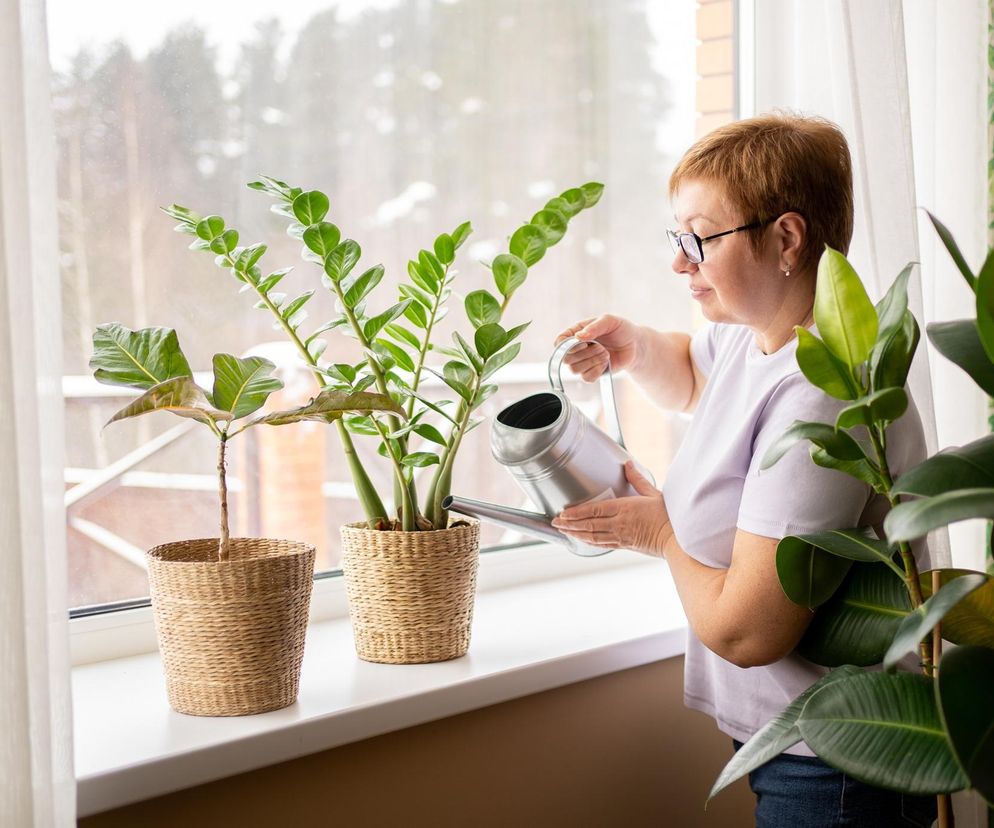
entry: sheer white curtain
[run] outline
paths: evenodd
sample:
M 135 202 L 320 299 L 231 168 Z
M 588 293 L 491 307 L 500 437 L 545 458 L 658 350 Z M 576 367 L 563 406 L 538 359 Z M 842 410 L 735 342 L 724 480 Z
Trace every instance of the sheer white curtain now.
M 755 0 L 754 43 L 755 79 L 752 100 L 744 103 L 757 113 L 780 107 L 823 116 L 837 123 L 847 135 L 854 161 L 856 227 L 849 255 L 873 299 L 878 300 L 908 261 L 922 261 L 919 245 L 920 199 L 916 194 L 916 164 L 933 177 L 940 160 L 933 145 L 914 146 L 905 39 L 905 11 L 901 0 Z M 960 286 L 943 271 L 935 272 L 933 256 L 928 272 L 918 267 L 909 284 L 909 305 L 923 327 L 923 337 L 910 378 L 910 386 L 922 416 L 930 453 L 937 448 L 936 404 L 924 327 L 939 309 L 931 297 L 945 289 L 955 292 Z M 951 51 L 957 42 L 957 33 L 929 29 L 924 16 L 940 17 L 929 3 L 919 4 L 912 15 L 916 28 L 929 33 L 929 44 L 942 43 Z M 950 565 L 948 534 L 942 531 L 929 539 L 935 559 L 942 565 Z M 979 420 L 983 408 L 978 399 L 951 401 L 944 397 L 939 402 L 939 414 L 953 416 L 953 407 L 975 409 Z M 965 442 L 979 435 L 961 427 L 955 442 Z M 938 377 L 948 378 L 955 369 L 939 366 Z M 947 106 L 933 97 L 933 114 Z M 930 227 L 925 245 L 930 251 L 934 246 Z M 970 44 L 959 39 L 960 48 L 969 50 Z M 947 304 L 939 318 L 949 319 Z M 977 181 L 984 181 L 982 169 L 977 171 Z M 961 130 L 970 126 L 962 123 L 953 128 Z M 983 53 L 977 52 L 978 71 Z M 969 315 L 968 305 L 958 315 Z M 962 563 L 969 563 L 969 550 Z
M 72 757 L 62 471 L 61 345 L 53 148 L 43 2 L 39 0 L 0 0 L 0 193 L 0 469 L 0 671 L 0 822 L 7 826 L 68 826 L 75 823 L 75 784 Z

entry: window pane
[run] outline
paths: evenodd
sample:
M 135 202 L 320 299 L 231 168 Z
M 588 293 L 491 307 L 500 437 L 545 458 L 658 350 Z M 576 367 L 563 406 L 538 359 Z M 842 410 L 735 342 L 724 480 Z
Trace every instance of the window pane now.
M 158 542 L 217 535 L 216 444 L 208 430 L 163 413 L 101 427 L 130 395 L 93 381 L 87 369 L 93 327 L 102 322 L 175 327 L 193 369 L 207 388 L 213 353 L 263 353 L 283 367 L 286 386 L 277 403 L 304 403 L 315 388 L 270 318 L 208 254 L 191 251 L 159 207 L 177 202 L 201 214 L 220 214 L 240 232 L 240 244 L 265 241 L 264 271 L 295 265 L 282 284 L 291 297 L 314 288 L 305 333 L 334 315 L 334 301 L 265 196 L 244 186 L 262 173 L 330 195 L 329 219 L 363 247 L 362 269 L 382 262 L 387 274 L 370 299 L 371 309 L 393 304 L 409 258 L 466 219 L 475 230 L 460 252 L 452 308 L 435 341 L 448 345 L 453 330 L 467 331 L 461 300 L 470 290 L 494 287 L 485 266 L 519 225 L 565 188 L 595 179 L 607 185 L 600 205 L 582 213 L 514 296 L 503 319 L 508 326 L 531 321 L 520 355 L 482 411 L 489 419 L 508 402 L 545 387 L 544 370 L 557 333 L 578 319 L 609 311 L 661 328 L 690 330 L 694 322 L 685 284 L 670 271 L 666 180 L 674 162 L 695 137 L 698 103 L 694 2 L 567 0 L 241 3 L 235 16 L 216 4 L 178 0 L 149 12 L 138 3 L 105 4 L 101 16 L 67 0 L 48 0 L 58 143 L 67 427 L 67 489 L 78 486 L 67 514 L 73 607 L 147 595 L 142 552 Z M 338 566 L 338 525 L 361 518 L 334 428 L 309 424 L 246 432 L 228 450 L 232 533 L 304 539 L 318 546 L 320 569 Z M 510 477 L 491 460 L 486 423 L 466 436 L 454 476 L 454 493 L 516 506 L 526 505 Z M 622 380 L 619 391 L 628 444 L 661 480 L 678 434 L 678 422 L 658 413 Z M 356 437 L 359 450 L 384 497 L 390 494 L 388 471 L 371 438 Z M 356 363 L 362 356 L 352 340 L 331 331 L 325 360 Z M 596 385 L 569 389 L 596 416 Z M 518 540 L 500 528 L 487 526 L 484 545 Z M 418 478 L 423 494 L 431 468 Z M 425 391 L 443 397 L 437 382 Z

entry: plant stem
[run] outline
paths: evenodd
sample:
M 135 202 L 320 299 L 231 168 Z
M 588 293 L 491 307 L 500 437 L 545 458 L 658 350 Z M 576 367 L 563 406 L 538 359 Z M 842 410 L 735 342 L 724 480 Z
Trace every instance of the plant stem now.
M 218 561 L 223 562 L 229 561 L 230 547 L 228 516 L 228 507 L 226 477 L 226 460 L 225 455 L 226 451 L 227 435 L 221 432 L 219 443 L 217 468 L 219 480 L 220 520 L 220 537 L 218 551 Z
M 439 292 L 435 296 L 436 301 L 426 326 L 423 344 L 419 352 L 418 359 L 413 376 L 412 391 L 417 392 L 423 368 L 430 342 L 431 335 L 437 314 L 441 304 L 441 294 L 445 287 L 447 275 L 450 266 L 446 264 L 439 287 Z M 413 415 L 415 397 L 411 396 L 408 401 L 408 419 Z
M 439 470 L 433 481 L 433 498 L 430 504 L 432 525 L 437 529 L 445 529 L 447 524 L 447 512 L 442 509 L 441 503 L 449 493 L 453 463 L 473 410 L 473 406 L 469 402 L 463 401 L 465 405 L 461 407 L 460 415 L 457 419 L 458 425 L 454 427 L 449 445 L 443 450 Z M 482 380 L 481 374 L 476 374 L 473 382 L 471 399 L 476 399 Z

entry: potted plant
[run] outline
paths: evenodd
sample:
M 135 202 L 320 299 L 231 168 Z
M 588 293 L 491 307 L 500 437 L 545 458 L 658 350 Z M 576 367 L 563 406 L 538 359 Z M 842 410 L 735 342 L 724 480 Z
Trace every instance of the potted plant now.
M 202 217 L 176 204 L 164 210 L 178 222 L 176 230 L 196 237 L 190 247 L 215 253 L 217 265 L 230 271 L 289 338 L 321 387 L 354 394 L 371 387 L 403 407 L 406 420 L 388 413 L 344 417 L 336 423 L 365 520 L 342 527 L 343 564 L 358 656 L 366 660 L 393 663 L 440 661 L 464 655 L 469 644 L 479 547 L 479 527 L 474 520 L 451 520 L 442 505 L 450 490 L 454 464 L 465 434 L 482 421 L 472 415 L 497 389 L 491 376 L 520 352 L 518 338 L 529 324 L 502 325 L 508 304 L 535 264 L 564 236 L 570 219 L 599 200 L 603 187 L 595 182 L 569 189 L 550 201 L 510 236 L 508 249 L 489 264 L 496 291 L 472 290 L 462 303 L 472 329 L 446 347 L 434 341 L 437 324 L 448 311 L 456 254 L 472 230 L 469 221 L 438 237 L 407 264 L 407 280 L 400 285 L 398 301 L 380 311 L 370 311 L 369 297 L 385 273 L 381 264 L 359 272 L 360 247 L 328 220 L 329 198 L 318 190 L 305 191 L 270 177 L 248 184 L 276 200 L 271 209 L 289 221 L 287 232 L 302 243 L 302 258 L 316 266 L 322 286 L 336 297 L 337 315 L 305 334 L 302 325 L 312 289 L 292 299 L 274 290 L 290 268 L 264 273 L 259 263 L 267 248 L 262 244 L 238 246 L 238 234 L 218 216 Z M 376 438 L 379 452 L 391 470 L 394 512 L 389 512 L 354 449 L 353 434 Z M 325 362 L 323 333 L 339 328 L 359 343 L 365 358 L 355 364 Z M 437 376 L 454 395 L 454 400 L 428 399 L 420 385 L 428 373 Z M 435 466 L 428 488 L 419 494 L 412 469 Z M 414 449 L 415 438 L 427 444 Z
M 303 407 L 253 416 L 283 383 L 272 375 L 274 363 L 260 357 L 239 358 L 222 352 L 213 357 L 213 388 L 209 392 L 196 384 L 174 329 L 155 327 L 134 331 L 116 323 L 98 326 L 93 336 L 94 353 L 90 363 L 97 381 L 134 388 L 142 394 L 115 414 L 107 424 L 156 411 L 168 411 L 204 424 L 218 440 L 218 478 L 220 509 L 220 538 L 177 541 L 158 546 L 147 552 L 150 592 L 170 704 L 178 712 L 196 715 L 225 716 L 252 714 L 285 707 L 296 700 L 307 623 L 315 552 L 314 546 L 287 540 L 229 537 L 226 473 L 226 443 L 250 427 L 313 420 L 330 423 L 348 413 L 387 410 L 402 418 L 403 410 L 382 394 L 326 389 Z
M 963 519 L 994 519 L 994 435 L 941 451 L 893 480 L 886 461 L 888 427 L 904 413 L 908 402 L 904 386 L 919 337 L 917 323 L 907 307 L 906 284 L 912 265 L 907 266 L 875 308 L 855 272 L 842 255 L 829 249 L 820 260 L 814 315 L 821 338 L 799 327 L 797 361 L 809 382 L 847 403 L 834 424 L 795 422 L 764 458 L 764 468 L 774 464 L 795 442 L 808 440 L 813 462 L 856 476 L 887 497 L 891 505 L 880 537 L 852 528 L 784 538 L 777 547 L 776 564 L 781 585 L 791 601 L 818 610 L 798 649 L 805 658 L 833 669 L 752 737 L 724 768 L 710 796 L 802 739 L 825 762 L 864 782 L 910 794 L 939 796 L 939 825 L 949 824 L 949 793 L 973 787 L 991 806 L 994 799 L 994 561 L 987 550 L 987 573 L 943 568 L 920 573 L 909 543 L 935 529 Z M 987 394 L 994 396 L 994 250 L 976 275 L 971 272 L 947 228 L 929 216 L 976 298 L 976 318 L 929 325 L 928 336 L 937 350 L 968 373 Z M 922 673 L 897 672 L 898 661 L 917 652 Z M 942 637 L 959 646 L 941 655 Z M 883 662 L 884 672 L 859 669 Z

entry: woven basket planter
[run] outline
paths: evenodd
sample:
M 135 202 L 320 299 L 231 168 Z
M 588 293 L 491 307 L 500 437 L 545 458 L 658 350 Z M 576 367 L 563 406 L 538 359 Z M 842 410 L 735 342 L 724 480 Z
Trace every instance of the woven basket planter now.
M 459 525 L 442 530 L 411 532 L 369 530 L 364 522 L 342 526 L 343 558 L 342 562 L 357 654 L 363 660 L 382 663 L 405 664 L 445 661 L 465 655 L 469 646 L 479 555 L 479 524 L 476 520 L 460 518 Z
M 306 544 L 282 540 L 240 538 L 232 539 L 229 561 L 217 561 L 218 539 L 187 540 L 158 546 L 147 552 L 150 588 L 159 645 L 164 664 L 169 702 L 177 712 L 203 716 L 233 716 L 254 714 L 286 707 L 297 700 L 314 566 L 315 548 Z

